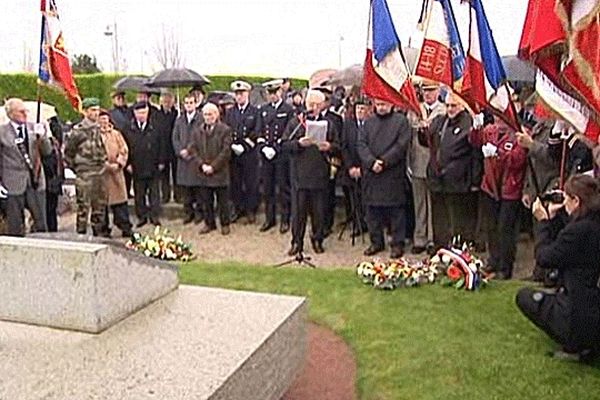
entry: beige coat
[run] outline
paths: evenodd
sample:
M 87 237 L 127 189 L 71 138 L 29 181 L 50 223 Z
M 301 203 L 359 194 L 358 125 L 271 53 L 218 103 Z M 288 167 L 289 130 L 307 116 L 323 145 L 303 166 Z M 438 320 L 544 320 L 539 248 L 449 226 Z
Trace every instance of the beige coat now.
M 128 158 L 128 147 L 123 137 L 119 131 L 113 130 L 106 132 L 102 132 L 102 136 L 107 154 L 107 161 L 108 165 L 105 172 L 105 179 L 106 189 L 108 196 L 108 205 L 114 205 L 126 203 L 128 198 L 127 194 L 124 174 L 123 169 L 126 165 Z

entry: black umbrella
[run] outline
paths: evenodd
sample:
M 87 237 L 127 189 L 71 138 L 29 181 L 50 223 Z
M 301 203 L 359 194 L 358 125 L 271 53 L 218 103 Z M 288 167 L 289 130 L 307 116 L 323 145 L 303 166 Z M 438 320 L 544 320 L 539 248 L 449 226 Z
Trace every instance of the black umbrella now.
M 535 83 L 536 68 L 529 63 L 520 59 L 516 56 L 502 56 L 502 62 L 509 82 Z
M 151 77 L 148 83 L 149 87 L 170 87 L 199 86 L 211 83 L 209 79 L 192 70 L 184 68 L 171 68 L 162 71 Z
M 131 91 L 151 93 L 156 94 L 160 94 L 160 89 L 147 86 L 149 78 L 140 76 L 125 76 L 117 81 L 113 86 L 115 90 L 122 91 Z

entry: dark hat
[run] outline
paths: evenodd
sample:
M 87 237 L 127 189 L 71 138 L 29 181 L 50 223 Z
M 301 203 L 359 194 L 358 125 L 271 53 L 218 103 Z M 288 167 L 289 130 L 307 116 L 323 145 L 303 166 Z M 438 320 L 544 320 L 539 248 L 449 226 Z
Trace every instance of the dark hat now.
M 139 101 L 141 102 L 137 102 L 133 105 L 133 109 L 135 110 L 139 110 L 141 109 L 148 108 L 149 107 L 148 103 L 144 101 Z
M 283 81 L 282 79 L 273 79 L 275 80 L 268 81 L 263 83 L 262 86 L 268 91 L 276 91 L 282 87 Z
M 100 100 L 97 98 L 89 97 L 91 98 L 85 98 L 82 102 L 82 107 L 83 109 L 87 109 L 93 107 L 99 107 L 100 105 Z
M 202 92 L 200 93 L 206 94 L 205 90 L 204 89 L 203 85 L 194 85 L 190 90 L 190 92 L 197 91 Z
M 108 116 L 110 119 L 110 114 L 108 110 L 104 109 L 101 109 L 99 115 L 100 116 Z
M 245 81 L 241 80 L 237 80 L 233 82 L 232 82 L 230 86 L 231 91 L 249 91 L 252 89 L 252 85 L 249 83 Z
M 354 103 L 356 105 L 371 105 L 371 101 L 368 97 L 364 96 L 361 96 L 357 98 Z
M 111 94 L 111 98 L 113 98 L 119 96 L 125 96 L 125 92 L 124 91 L 120 91 L 116 90 L 118 91 L 113 91 Z

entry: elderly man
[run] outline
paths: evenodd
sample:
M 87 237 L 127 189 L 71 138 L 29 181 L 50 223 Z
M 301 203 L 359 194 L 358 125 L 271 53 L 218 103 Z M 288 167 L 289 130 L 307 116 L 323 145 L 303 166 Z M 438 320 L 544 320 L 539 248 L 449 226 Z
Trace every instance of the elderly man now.
M 441 115 L 435 118 L 428 127 L 419 130 L 419 138 L 420 144 L 430 148 L 430 158 L 427 169 L 427 178 L 432 198 L 432 217 L 435 245 L 439 247 L 448 245 L 454 238 L 461 236 L 462 240 L 469 242 L 474 240 L 477 220 L 477 209 L 478 205 L 477 189 L 481 180 L 475 173 L 480 169 L 475 165 L 478 161 L 476 151 L 468 140 L 472 126 L 472 119 L 458 97 L 452 94 L 448 94 L 445 99 L 447 111 L 446 115 Z
M 335 131 L 335 126 L 325 119 L 320 112 L 326 97 L 321 92 L 314 90 L 309 90 L 306 97 L 307 121 L 300 117 L 291 121 L 284 134 L 284 150 L 291 154 L 291 181 L 293 201 L 292 230 L 292 247 L 288 253 L 291 257 L 303 251 L 303 246 L 308 214 L 310 210 L 312 231 L 311 240 L 314 251 L 319 254 L 324 252 L 323 243 L 325 235 L 324 229 L 327 194 L 330 172 L 329 158 L 340 151 L 336 139 L 338 135 Z M 322 140 L 318 140 L 311 136 L 311 127 L 326 126 L 326 137 Z
M 100 104 L 99 100 L 95 98 L 88 98 L 83 100 L 84 119 L 74 127 L 72 132 L 67 141 L 65 149 L 65 159 L 76 175 L 77 214 L 76 229 L 78 234 L 86 234 L 91 212 L 91 223 L 94 236 L 109 236 L 104 224 L 107 201 L 107 195 L 104 174 L 107 164 L 107 154 L 103 141 L 99 124 Z
M 122 132 L 126 129 L 129 124 L 132 117 L 132 112 L 127 105 L 125 99 L 125 93 L 121 91 L 117 91 L 112 93 L 112 97 L 113 107 L 110 111 L 110 117 L 114 125 L 115 129 Z
M 27 122 L 27 108 L 21 99 L 13 98 L 6 101 L 5 110 L 9 121 L 5 124 L 0 126 L 0 198 L 6 199 L 7 228 L 7 235 L 20 236 L 25 235 L 24 216 L 24 209 L 28 208 L 33 218 L 35 231 L 42 232 L 47 230 L 45 211 L 45 179 L 44 172 L 41 166 L 41 157 L 50 155 L 52 151 L 52 145 L 48 137 L 48 133 L 41 125 L 37 125 Z
M 384 226 L 388 227 L 391 238 L 391 258 L 398 258 L 402 256 L 404 251 L 405 229 L 405 208 L 407 200 L 406 173 L 407 154 L 411 136 L 411 132 L 407 119 L 403 115 L 393 111 L 393 105 L 380 99 L 375 99 L 375 115 L 367 120 L 363 130 L 360 134 L 358 144 L 358 152 L 362 162 L 363 190 L 363 197 L 367 210 L 367 223 L 370 235 L 371 245 L 363 252 L 367 256 L 372 256 L 382 251 L 385 247 L 384 232 Z
M 195 164 L 200 178 L 202 202 L 204 206 L 204 218 L 205 224 L 199 234 L 206 234 L 216 229 L 215 212 L 214 207 L 215 197 L 217 202 L 222 235 L 230 234 L 230 224 L 228 187 L 230 178 L 229 169 L 229 162 L 231 154 L 232 132 L 231 128 L 223 123 L 219 122 L 219 111 L 217 106 L 208 102 L 202 109 L 204 121 L 200 129 L 195 131 L 192 144 L 187 149 L 190 156 L 195 158 Z
M 134 117 L 125 135 L 129 148 L 129 161 L 126 169 L 132 174 L 135 196 L 135 205 L 138 221 L 137 228 L 147 225 L 149 218 L 151 223 L 157 226 L 160 225 L 159 215 L 161 210 L 159 188 L 161 172 L 164 170 L 167 157 L 165 141 L 163 137 L 155 126 L 153 121 L 149 119 L 149 104 L 144 102 L 134 104 Z M 145 202 L 147 197 L 150 203 Z
M 433 247 L 433 236 L 432 213 L 431 197 L 429 189 L 427 185 L 427 167 L 430 157 L 429 149 L 419 143 L 418 136 L 418 119 L 414 113 L 410 113 L 409 117 L 413 130 L 413 135 L 409 155 L 409 171 L 411 177 L 414 201 L 415 227 L 412 252 L 414 254 L 419 254 L 427 250 L 432 253 Z M 427 116 L 426 119 L 429 124 L 437 117 L 446 114 L 446 108 L 444 104 L 439 101 L 440 91 L 438 85 L 433 83 L 427 83 L 422 86 L 423 104 Z
M 225 121 L 233 130 L 233 143 L 231 147 L 233 154 L 231 165 L 231 194 L 235 209 L 234 222 L 240 217 L 245 217 L 247 223 L 254 224 L 256 220 L 255 216 L 259 205 L 259 160 L 256 142 L 257 136 L 258 109 L 249 103 L 249 93 L 252 87 L 248 82 L 238 80 L 231 83 L 231 90 L 235 92 L 236 105 L 225 114 Z
M 282 151 L 281 145 L 283 133 L 288 123 L 294 116 L 294 109 L 282 99 L 282 80 L 273 80 L 262 84 L 267 90 L 269 102 L 259 108 L 259 116 L 257 130 L 259 136 L 258 140 L 262 161 L 262 174 L 266 213 L 266 219 L 259 231 L 264 232 L 269 230 L 276 225 L 276 204 L 278 198 L 280 209 L 280 233 L 285 233 L 289 230 L 290 210 L 291 205 L 290 190 L 289 156 Z

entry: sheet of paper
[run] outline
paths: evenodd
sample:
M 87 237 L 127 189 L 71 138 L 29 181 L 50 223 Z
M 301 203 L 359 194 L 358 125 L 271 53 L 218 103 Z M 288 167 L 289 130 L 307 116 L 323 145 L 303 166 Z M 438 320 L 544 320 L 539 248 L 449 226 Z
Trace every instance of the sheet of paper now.
M 306 137 L 310 137 L 317 143 L 319 143 L 327 141 L 327 135 L 328 121 L 312 121 L 308 120 L 310 121 L 306 121 Z

